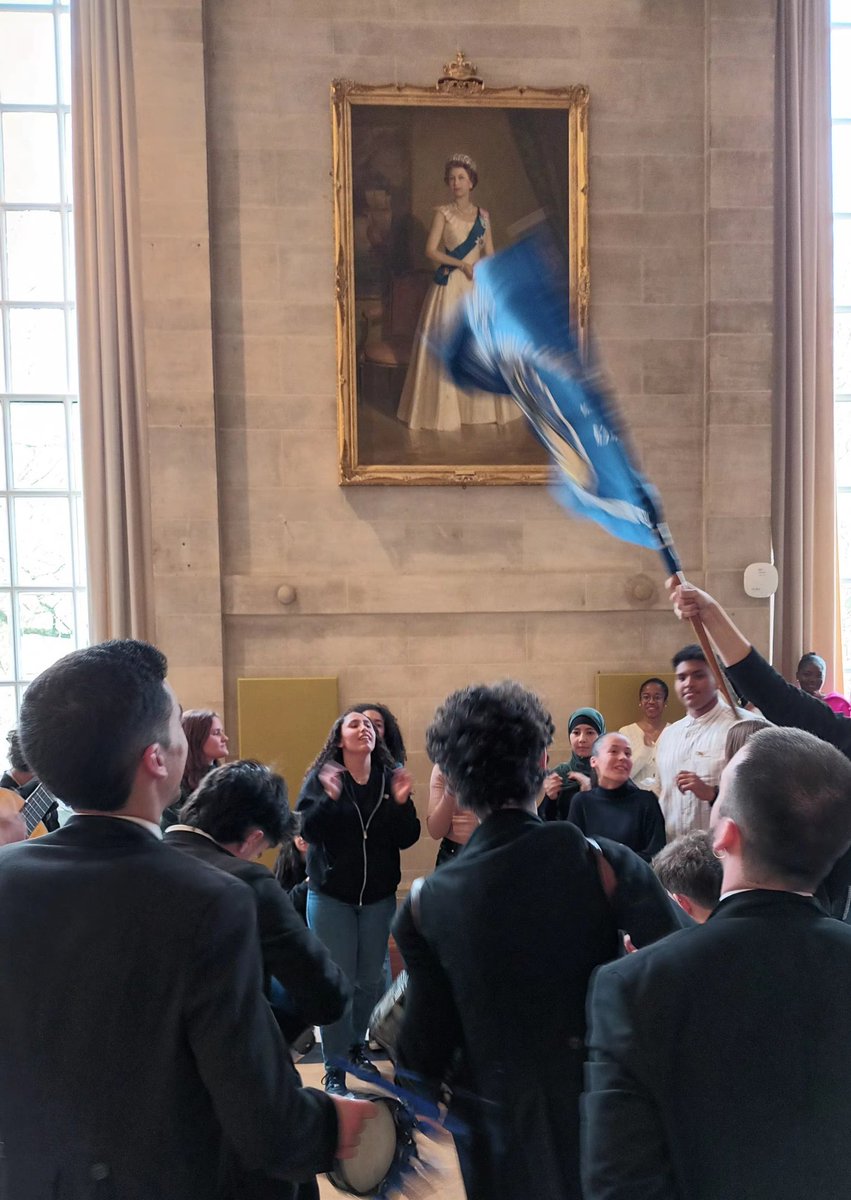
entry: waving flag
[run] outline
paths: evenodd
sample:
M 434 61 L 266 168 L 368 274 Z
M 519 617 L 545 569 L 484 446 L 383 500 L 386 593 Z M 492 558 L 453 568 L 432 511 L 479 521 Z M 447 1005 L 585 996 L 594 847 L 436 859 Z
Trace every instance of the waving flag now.
M 583 363 L 570 319 L 566 270 L 557 249 L 541 230 L 476 266 L 474 287 L 465 300 L 455 323 L 432 345 L 456 384 L 513 396 L 549 453 L 556 468 L 554 496 L 566 508 L 597 523 L 619 539 L 659 550 L 670 575 L 681 568 L 662 514 L 658 492 L 635 468 L 622 436 L 617 414 L 607 399 L 599 376 Z

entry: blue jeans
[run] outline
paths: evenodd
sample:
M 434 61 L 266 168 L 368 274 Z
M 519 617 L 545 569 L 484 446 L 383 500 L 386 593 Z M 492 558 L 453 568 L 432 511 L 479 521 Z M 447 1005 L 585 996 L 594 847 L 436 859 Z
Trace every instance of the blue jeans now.
M 307 916 L 308 924 L 324 944 L 333 960 L 345 974 L 353 987 L 354 993 L 341 1018 L 333 1024 L 321 1027 L 323 1052 L 326 1068 L 335 1065 L 335 1060 L 348 1060 L 350 1048 L 364 1040 L 372 1009 L 385 990 L 383 971 L 391 924 L 396 910 L 395 896 L 360 907 L 314 891 L 308 891 Z

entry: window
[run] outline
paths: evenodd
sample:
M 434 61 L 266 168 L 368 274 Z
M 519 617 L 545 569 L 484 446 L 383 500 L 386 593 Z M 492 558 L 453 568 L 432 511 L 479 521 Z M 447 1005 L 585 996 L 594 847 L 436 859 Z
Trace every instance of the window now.
M 87 642 L 87 624 L 77 384 L 70 142 L 70 36 L 68 3 L 0 2 L 0 735 L 14 724 L 25 684 L 57 658 Z

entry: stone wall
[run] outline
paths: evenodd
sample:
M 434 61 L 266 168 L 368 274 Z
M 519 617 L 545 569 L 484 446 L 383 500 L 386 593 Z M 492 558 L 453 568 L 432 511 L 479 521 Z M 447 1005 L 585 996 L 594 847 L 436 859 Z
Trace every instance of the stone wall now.
M 656 556 L 618 543 L 558 512 L 544 488 L 346 488 L 337 486 L 329 82 L 339 75 L 365 82 L 431 83 L 461 45 L 490 85 L 590 85 L 592 328 L 648 472 L 662 490 L 670 523 L 690 574 L 709 583 L 763 649 L 768 634 L 768 607 L 745 600 L 740 581 L 746 563 L 769 557 L 769 386 L 770 382 L 773 0 L 423 0 L 414 7 L 377 0 L 209 0 L 202 15 L 198 0 L 138 5 L 146 297 L 161 642 L 178 664 L 184 704 L 217 701 L 233 724 L 236 678 L 245 675 L 338 674 L 343 702 L 384 700 L 401 718 L 422 802 L 428 770 L 422 735 L 434 706 L 450 689 L 472 680 L 514 676 L 541 690 L 557 717 L 556 754 L 566 752 L 566 712 L 593 699 L 596 671 L 660 669 L 689 634 L 672 620 L 661 593 L 644 605 L 628 599 L 628 581 L 640 571 L 661 582 Z M 431 864 L 434 849 L 427 840 L 407 855 L 409 872 Z M 296 588 L 297 601 L 284 609 L 275 598 L 281 582 Z M 210 276 L 207 272 L 206 190 L 209 182 Z M 202 49 L 206 73 L 206 123 L 200 69 Z M 211 333 L 215 388 L 213 409 L 209 352 Z

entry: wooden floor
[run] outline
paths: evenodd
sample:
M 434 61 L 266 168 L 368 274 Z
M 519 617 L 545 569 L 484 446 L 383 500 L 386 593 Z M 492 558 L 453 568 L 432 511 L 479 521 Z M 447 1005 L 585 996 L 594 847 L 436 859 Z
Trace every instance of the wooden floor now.
M 437 1143 L 427 1139 L 420 1140 L 420 1155 L 433 1169 L 430 1175 L 432 1190 L 427 1197 L 422 1190 L 405 1192 L 401 1194 L 415 1196 L 416 1200 L 465 1200 L 463 1188 L 451 1139 L 447 1138 L 445 1142 Z M 298 1068 L 304 1083 L 309 1086 L 320 1088 L 324 1068 L 321 1063 L 299 1063 Z M 342 1195 L 324 1176 L 319 1176 L 321 1200 L 339 1200 Z M 388 1076 L 388 1064 L 377 1063 Z

